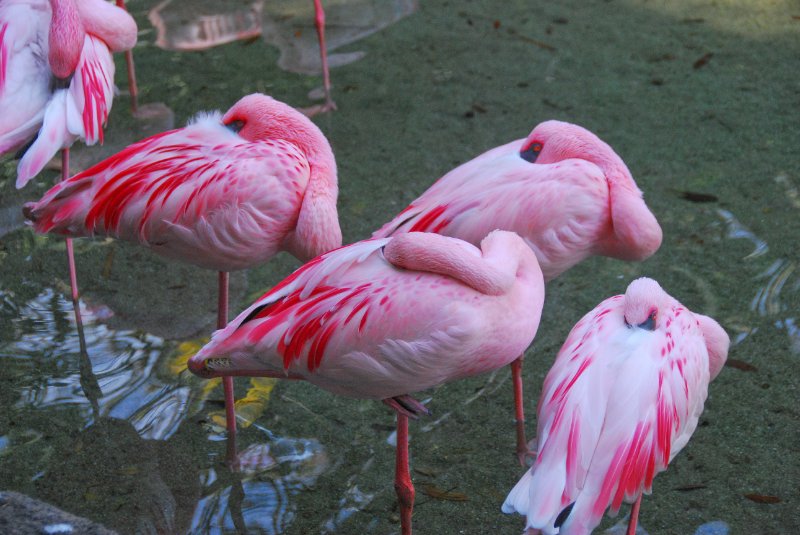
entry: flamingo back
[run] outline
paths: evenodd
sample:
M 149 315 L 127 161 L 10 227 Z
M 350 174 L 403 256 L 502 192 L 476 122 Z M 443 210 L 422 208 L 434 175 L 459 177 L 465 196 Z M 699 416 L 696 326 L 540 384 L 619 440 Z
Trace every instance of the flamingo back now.
M 596 165 L 585 160 L 571 159 L 544 165 L 533 165 L 518 156 L 524 140 L 517 140 L 487 153 L 450 171 L 391 221 L 374 233 L 372 237 L 384 237 L 406 232 L 432 232 L 459 238 L 476 245 L 492 230 L 501 229 L 516 232 L 525 239 L 538 258 L 546 280 L 550 280 L 592 254 L 594 246 L 611 225 L 608 203 L 609 188 L 602 170 Z

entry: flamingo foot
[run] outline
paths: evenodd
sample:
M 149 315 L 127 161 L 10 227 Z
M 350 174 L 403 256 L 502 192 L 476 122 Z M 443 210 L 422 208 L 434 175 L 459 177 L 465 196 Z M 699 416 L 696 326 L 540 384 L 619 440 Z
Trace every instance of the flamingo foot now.
M 422 415 L 427 416 L 431 415 L 431 411 L 422 403 L 410 396 L 406 395 L 402 395 L 382 400 L 384 404 L 388 405 L 400 415 L 416 420 Z

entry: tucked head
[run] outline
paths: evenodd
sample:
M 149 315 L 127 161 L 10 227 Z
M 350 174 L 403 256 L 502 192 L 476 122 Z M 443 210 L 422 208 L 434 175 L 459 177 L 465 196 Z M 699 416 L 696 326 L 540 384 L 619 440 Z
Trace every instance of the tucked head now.
M 669 306 L 671 298 L 660 286 L 656 281 L 648 278 L 639 278 L 630 283 L 625 294 L 624 315 L 626 323 L 631 326 L 653 331 L 660 327 L 662 314 L 665 308 Z
M 550 120 L 541 123 L 535 127 L 525 140 L 520 151 L 520 157 L 532 163 L 549 164 L 573 158 L 581 159 L 592 162 L 604 170 L 609 177 L 617 177 L 620 173 L 633 180 L 628 169 L 622 160 L 609 145 L 594 134 L 581 126 L 556 120 Z
M 318 149 L 321 142 L 328 146 L 327 141 L 313 122 L 304 115 L 292 107 L 269 96 L 257 93 L 243 97 L 226 112 L 222 120 L 224 124 L 234 130 L 242 137 L 250 141 L 257 141 L 269 139 L 281 139 L 291 142 L 308 154 L 314 152 Z

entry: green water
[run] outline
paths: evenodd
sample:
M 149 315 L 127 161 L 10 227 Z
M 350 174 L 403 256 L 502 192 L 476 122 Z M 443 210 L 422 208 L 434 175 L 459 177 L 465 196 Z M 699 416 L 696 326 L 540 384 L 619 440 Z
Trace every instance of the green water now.
M 523 2 L 427 0 L 410 16 L 337 52 L 367 52 L 363 59 L 332 70 L 337 112 L 314 118 L 333 144 L 339 167 L 341 223 L 346 243 L 366 237 L 451 168 L 492 147 L 526 135 L 539 121 L 554 118 L 582 124 L 609 142 L 628 165 L 664 230 L 664 244 L 654 257 L 637 265 L 595 257 L 570 270 L 549 285 L 541 327 L 524 363 L 529 435 L 534 433 L 535 404 L 544 375 L 572 324 L 604 298 L 622 292 L 633 277 L 649 275 L 689 308 L 716 317 L 732 337 L 731 366 L 712 384 L 699 429 L 642 503 L 641 524 L 649 534 L 693 534 L 700 524 L 722 519 L 734 534 L 800 534 L 798 375 L 800 337 L 799 216 L 800 5 L 796 2 L 658 1 Z M 255 423 L 241 431 L 241 446 L 253 464 L 245 473 L 232 473 L 224 466 L 225 436 L 218 424 L 222 393 L 180 370 L 180 355 L 212 331 L 215 307 L 215 274 L 167 262 L 134 246 L 102 240 L 76 242 L 88 350 L 81 351 L 68 290 L 63 241 L 16 227 L 20 202 L 38 197 L 57 176 L 50 171 L 20 194 L 13 190 L 13 163 L 5 164 L 0 189 L 0 217 L 7 232 L 0 241 L 0 488 L 20 491 L 122 532 L 399 533 L 393 486 L 392 413 L 379 403 L 338 398 L 305 384 L 285 382 L 273 386 L 237 379 L 238 398 L 250 392 Z M 523 519 L 499 513 L 500 503 L 522 472 L 515 459 L 510 374 L 506 369 L 422 394 L 435 416 L 411 425 L 411 462 L 417 494 L 414 522 L 416 533 L 519 533 Z M 195 53 L 158 49 L 146 14 L 156 2 L 136 1 L 130 7 L 141 28 L 136 57 L 142 104 L 162 102 L 174 111 L 177 126 L 199 110 L 226 109 L 244 94 L 260 90 L 295 106 L 309 106 L 308 92 L 321 84 L 321 77 L 289 73 L 277 67 L 279 51 L 260 40 L 232 43 Z M 299 264 L 283 255 L 268 265 L 232 277 L 232 308 L 235 313 Z M 120 97 L 111 114 L 107 146 L 124 145 L 137 135 L 126 98 Z M 311 1 L 281 2 L 310 20 Z M 124 63 L 118 57 L 118 86 L 125 88 Z M 459 501 L 431 497 L 446 490 Z M 190 16 L 190 2 L 174 2 Z M 288 35 L 313 33 L 309 25 Z M 751 495 L 773 497 L 760 504 Z M 607 518 L 598 533 L 616 523 Z

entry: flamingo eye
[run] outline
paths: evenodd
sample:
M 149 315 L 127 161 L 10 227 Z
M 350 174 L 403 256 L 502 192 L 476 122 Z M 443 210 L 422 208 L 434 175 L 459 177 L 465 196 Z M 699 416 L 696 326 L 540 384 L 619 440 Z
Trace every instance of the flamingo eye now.
M 245 125 L 244 121 L 240 120 L 236 120 L 224 125 L 235 133 L 239 133 Z
M 532 142 L 525 148 L 520 151 L 520 157 L 529 162 L 534 163 L 538 157 L 543 147 L 540 142 Z
M 637 325 L 640 328 L 650 331 L 654 331 L 656 326 L 656 318 L 657 312 L 654 308 L 650 313 L 647 319 L 643 322 Z

